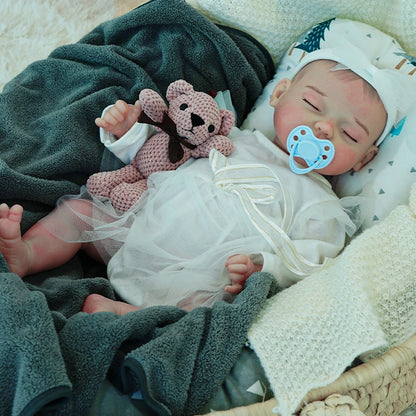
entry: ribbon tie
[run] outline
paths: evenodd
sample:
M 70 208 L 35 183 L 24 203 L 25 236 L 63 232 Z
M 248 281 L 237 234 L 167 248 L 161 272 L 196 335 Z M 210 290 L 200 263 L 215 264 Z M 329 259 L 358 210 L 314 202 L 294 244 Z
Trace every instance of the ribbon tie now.
M 154 121 L 142 111 L 138 119 L 138 122 L 153 125 L 159 128 L 163 131 L 168 134 L 169 138 L 168 149 L 169 160 L 171 163 L 175 163 L 181 160 L 184 155 L 184 151 L 182 145 L 192 150 L 198 146 L 188 142 L 187 139 L 181 136 L 177 132 L 176 125 L 166 112 L 163 113 L 163 117 L 162 122 L 158 122 Z
M 293 202 L 289 193 L 281 183 L 279 179 L 270 168 L 262 164 L 242 164 L 230 165 L 228 159 L 218 151 L 214 149 L 210 153 L 209 158 L 214 177 L 214 183 L 225 190 L 236 194 L 239 198 L 245 211 L 252 223 L 269 244 L 273 251 L 280 256 L 289 270 L 298 275 L 307 275 L 322 266 L 309 261 L 298 252 L 287 233 L 292 222 L 293 216 Z M 282 224 L 279 225 L 260 210 L 258 205 L 274 203 L 280 196 L 283 201 L 283 207 L 280 218 L 275 218 Z

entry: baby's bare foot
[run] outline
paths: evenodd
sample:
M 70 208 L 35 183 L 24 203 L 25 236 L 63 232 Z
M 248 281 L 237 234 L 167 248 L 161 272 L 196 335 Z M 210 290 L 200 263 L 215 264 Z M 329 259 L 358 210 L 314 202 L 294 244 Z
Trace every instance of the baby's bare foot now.
M 121 316 L 126 314 L 126 313 L 139 310 L 139 308 L 129 304 L 123 302 L 115 301 L 97 294 L 91 294 L 86 298 L 83 306 L 82 311 L 90 314 L 100 312 L 111 312 Z
M 28 269 L 29 251 L 28 246 L 21 236 L 21 230 L 20 226 L 22 217 L 23 209 L 20 205 L 15 205 L 10 208 L 4 203 L 0 205 L 0 250 L 6 261 L 11 272 L 18 274 L 21 277 L 25 276 Z

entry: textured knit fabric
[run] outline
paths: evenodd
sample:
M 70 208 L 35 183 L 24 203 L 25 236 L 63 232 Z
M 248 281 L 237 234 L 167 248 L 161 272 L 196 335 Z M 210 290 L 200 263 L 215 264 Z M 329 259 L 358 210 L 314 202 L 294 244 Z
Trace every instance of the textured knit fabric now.
M 316 23 L 334 17 L 356 20 L 369 24 L 395 37 L 409 53 L 415 54 L 416 48 L 416 10 L 413 2 L 402 0 L 387 2 L 383 0 L 362 1 L 358 0 L 345 1 L 333 0 L 322 0 L 311 2 L 300 0 L 264 0 L 260 2 L 256 0 L 186 0 L 192 5 L 215 21 L 243 30 L 257 38 L 268 50 L 277 64 L 293 41 L 306 30 Z
M 372 227 L 356 238 L 328 267 L 270 299 L 250 331 L 249 338 L 264 367 L 278 401 L 278 410 L 284 416 L 289 416 L 309 390 L 326 385 L 336 379 L 357 356 L 370 358 L 404 341 L 416 332 L 416 310 L 414 301 L 416 294 L 416 264 L 413 259 L 416 248 L 416 183 L 411 190 L 409 205 L 399 206 L 381 223 Z

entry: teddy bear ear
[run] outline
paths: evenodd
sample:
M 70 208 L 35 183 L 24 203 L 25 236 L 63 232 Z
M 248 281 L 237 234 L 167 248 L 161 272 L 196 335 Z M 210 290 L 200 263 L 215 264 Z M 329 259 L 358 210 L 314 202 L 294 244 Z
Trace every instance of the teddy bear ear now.
M 229 134 L 235 122 L 235 117 L 233 112 L 229 110 L 223 109 L 219 111 L 222 117 L 222 121 L 220 129 L 218 133 L 219 134 L 226 136 Z
M 193 86 L 186 81 L 181 79 L 176 81 L 175 81 L 169 85 L 167 89 L 166 96 L 167 100 L 170 102 L 179 96 L 183 94 L 190 94 L 194 92 L 194 90 Z

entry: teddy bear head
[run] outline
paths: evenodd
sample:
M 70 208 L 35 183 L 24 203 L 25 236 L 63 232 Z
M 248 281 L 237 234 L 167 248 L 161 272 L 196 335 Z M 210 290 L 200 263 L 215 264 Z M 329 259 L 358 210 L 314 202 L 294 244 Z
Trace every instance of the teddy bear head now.
M 203 92 L 196 92 L 192 85 L 183 80 L 179 80 L 169 85 L 166 95 L 169 105 L 168 115 L 175 123 L 177 132 L 180 136 L 184 137 L 191 143 L 195 145 L 199 145 L 211 137 L 217 135 L 227 136 L 230 132 L 234 124 L 234 116 L 232 112 L 228 110 L 220 110 L 216 102 L 212 96 Z
M 163 100 L 155 91 L 147 89 L 142 91 L 139 97 L 144 111 L 153 121 L 161 123 L 163 120 L 163 114 L 167 113 L 169 117 L 174 123 L 176 127 L 177 134 L 186 139 L 191 144 L 197 146 L 203 143 L 210 138 L 218 135 L 227 136 L 230 132 L 235 120 L 234 115 L 230 110 L 221 110 L 212 96 L 203 92 L 196 92 L 191 84 L 183 80 L 177 80 L 169 85 L 166 92 L 166 96 L 169 106 L 167 106 Z

